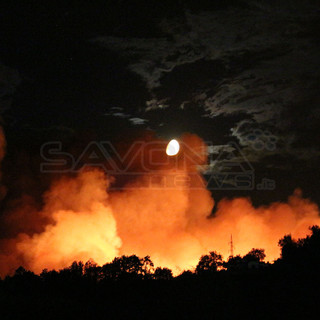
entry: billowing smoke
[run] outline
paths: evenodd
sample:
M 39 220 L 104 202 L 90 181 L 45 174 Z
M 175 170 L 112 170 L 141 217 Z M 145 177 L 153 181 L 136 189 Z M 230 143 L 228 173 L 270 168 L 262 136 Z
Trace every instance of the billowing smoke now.
M 41 210 L 37 210 L 30 200 L 21 202 L 21 206 L 5 215 L 4 223 L 16 224 L 18 230 L 22 230 L 17 236 L 0 240 L 0 271 L 1 275 L 14 271 L 20 264 L 38 273 L 44 268 L 57 269 L 68 266 L 75 260 L 85 261 L 92 259 L 99 264 L 103 264 L 122 254 L 150 255 L 156 266 L 169 267 L 176 273 L 195 266 L 200 256 L 211 250 L 221 252 L 226 259 L 229 255 L 229 241 L 232 233 L 236 254 L 245 254 L 253 247 L 265 249 L 269 262 L 279 257 L 278 240 L 286 234 L 290 233 L 295 237 L 304 237 L 308 232 L 308 227 L 320 223 L 318 207 L 305 198 L 304 200 L 298 190 L 289 198 L 287 203 L 274 203 L 266 207 L 255 208 L 247 198 L 238 198 L 231 200 L 223 200 L 218 203 L 216 213 L 211 215 L 214 202 L 201 175 L 201 167 L 207 163 L 206 147 L 203 141 L 195 135 L 186 134 L 180 137 L 181 149 L 177 156 L 167 157 L 165 153 L 166 145 L 163 141 L 155 140 L 157 148 L 149 142 L 150 148 L 143 149 L 142 164 L 135 158 L 134 170 L 143 169 L 134 179 L 128 174 L 129 179 L 116 190 L 111 187 L 116 184 L 118 178 L 107 174 L 103 169 L 87 167 L 75 175 L 62 177 L 55 181 L 43 197 L 44 204 Z M 41 224 L 36 229 L 35 224 Z M 151 154 L 155 157 L 150 159 Z
M 119 249 L 121 245 L 121 241 L 117 234 L 116 227 L 116 222 L 108 202 L 108 196 L 107 191 L 108 183 L 101 171 L 86 171 L 81 173 L 78 177 L 71 179 L 62 179 L 53 185 L 50 191 L 45 194 L 46 204 L 41 214 L 49 216 L 52 222 L 46 226 L 42 233 L 31 236 L 21 235 L 16 247 L 18 252 L 23 255 L 29 268 L 39 273 L 43 268 L 61 268 L 71 264 L 74 261 L 87 261 L 92 257 L 97 263 L 101 264 L 111 260 L 119 254 Z

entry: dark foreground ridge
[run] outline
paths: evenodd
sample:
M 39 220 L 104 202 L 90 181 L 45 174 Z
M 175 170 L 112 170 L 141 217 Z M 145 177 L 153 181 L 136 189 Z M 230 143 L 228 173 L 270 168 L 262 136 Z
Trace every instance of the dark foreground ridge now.
M 185 271 L 174 278 L 171 270 L 166 268 L 155 268 L 149 256 L 140 258 L 134 255 L 117 257 L 110 263 L 100 266 L 91 261 L 85 263 L 75 262 L 69 267 L 58 271 L 45 269 L 39 276 L 21 267 L 17 269 L 14 275 L 8 276 L 0 281 L 0 319 L 134 319 L 236 319 L 240 318 L 251 319 L 304 319 L 319 318 L 318 308 L 320 301 L 319 293 L 320 283 L 320 228 L 313 225 L 311 235 L 299 240 L 293 240 L 289 234 L 279 241 L 282 256 L 272 264 L 263 262 L 265 255 L 263 249 L 253 249 L 245 256 L 229 257 L 228 261 L 223 261 L 221 255 L 214 251 L 201 257 L 195 271 Z

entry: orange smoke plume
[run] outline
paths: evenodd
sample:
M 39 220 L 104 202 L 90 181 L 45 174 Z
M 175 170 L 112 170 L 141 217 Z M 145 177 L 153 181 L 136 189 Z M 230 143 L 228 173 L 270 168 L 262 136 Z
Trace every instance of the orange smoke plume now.
M 47 223 L 42 229 L 33 234 L 21 233 L 15 238 L 0 241 L 1 252 L 0 257 L 0 271 L 2 275 L 13 270 L 21 264 L 39 274 L 43 268 L 56 269 L 68 266 L 75 260 L 85 261 L 92 259 L 99 264 L 103 264 L 122 254 L 143 256 L 150 255 L 156 266 L 169 267 L 176 273 L 195 266 L 201 255 L 213 250 L 220 252 L 226 259 L 229 255 L 229 241 L 231 233 L 235 244 L 235 254 L 246 254 L 252 247 L 265 248 L 268 261 L 279 258 L 278 240 L 286 234 L 290 233 L 295 237 L 304 237 L 308 232 L 308 227 L 320 223 L 318 207 L 307 199 L 303 199 L 298 191 L 288 199 L 288 203 L 274 203 L 269 206 L 254 208 L 249 199 L 241 198 L 219 201 L 215 215 L 211 216 L 214 202 L 199 170 L 207 161 L 206 146 L 200 138 L 194 135 L 186 134 L 179 139 L 181 148 L 177 156 L 166 158 L 166 144 L 160 144 L 159 154 L 153 171 L 146 171 L 134 180 L 130 180 L 119 190 L 113 191 L 110 187 L 116 178 L 106 175 L 101 169 L 93 168 L 84 170 L 72 177 L 64 177 L 52 184 L 50 190 L 45 193 L 43 209 L 39 212 L 28 211 Z M 150 150 L 146 148 L 143 155 L 143 160 L 147 157 Z M 31 218 L 25 219 L 26 224 L 32 222 Z M 27 217 L 28 213 L 24 212 L 20 217 Z

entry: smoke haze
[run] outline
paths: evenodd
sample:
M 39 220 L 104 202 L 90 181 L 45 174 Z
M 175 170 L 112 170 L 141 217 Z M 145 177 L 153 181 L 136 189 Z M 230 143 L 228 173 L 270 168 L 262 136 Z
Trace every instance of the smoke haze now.
M 1 237 L 0 244 L 0 276 L 12 273 L 20 264 L 39 274 L 43 268 L 58 269 L 69 266 L 75 260 L 85 261 L 92 259 L 100 265 L 112 261 L 115 256 L 135 254 L 139 256 L 150 255 L 156 266 L 169 267 L 176 274 L 186 269 L 195 267 L 201 255 L 213 250 L 219 251 L 225 259 L 230 255 L 229 244 L 231 233 L 235 247 L 235 254 L 246 254 L 252 247 L 265 249 L 268 262 L 278 258 L 280 253 L 278 242 L 285 234 L 291 233 L 293 237 L 303 237 L 309 232 L 308 227 L 320 223 L 318 206 L 303 197 L 299 189 L 289 198 L 287 203 L 276 203 L 256 208 L 251 203 L 249 198 L 238 198 L 220 201 L 213 216 L 214 201 L 201 174 L 201 169 L 207 162 L 206 145 L 197 135 L 185 134 L 179 138 L 182 147 L 178 155 L 169 159 L 165 155 L 166 141 L 156 140 L 159 146 L 152 160 L 153 166 L 152 171 L 145 170 L 140 176 L 129 180 L 117 191 L 109 187 L 116 183 L 117 178 L 107 174 L 100 168 L 87 167 L 76 174 L 63 176 L 53 181 L 49 189 L 43 195 L 43 204 L 40 210 L 31 197 L 21 197 L 12 210 L 5 212 L 1 218 L 2 229 L 14 230 L 15 236 Z M 0 158 L 4 157 L 5 139 L 1 130 Z M 144 148 L 142 157 L 145 161 L 150 155 L 150 149 Z M 142 164 L 133 164 L 135 170 Z

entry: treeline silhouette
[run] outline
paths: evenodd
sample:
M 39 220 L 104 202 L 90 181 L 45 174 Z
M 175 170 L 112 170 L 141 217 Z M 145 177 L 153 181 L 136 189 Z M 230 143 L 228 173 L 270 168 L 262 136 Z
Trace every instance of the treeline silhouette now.
M 194 270 L 187 270 L 174 277 L 171 269 L 155 267 L 149 256 L 141 258 L 135 255 L 117 257 L 111 262 L 100 266 L 91 260 L 86 262 L 76 261 L 66 268 L 57 271 L 44 269 L 39 276 L 20 266 L 12 276 L 7 276 L 0 281 L 0 319 L 24 319 L 28 317 L 46 319 L 75 318 L 80 319 L 101 317 L 109 319 L 136 318 L 166 319 L 170 318 L 181 319 L 213 319 L 217 318 L 228 319 L 245 316 L 247 318 L 263 319 L 278 318 L 284 319 L 295 318 L 307 319 L 320 316 L 318 312 L 320 283 L 320 227 L 312 226 L 310 235 L 296 241 L 288 234 L 278 241 L 281 251 L 281 257 L 272 263 L 264 262 L 266 256 L 264 250 L 254 248 L 244 256 L 230 256 L 225 262 L 220 254 L 214 251 L 202 256 Z

